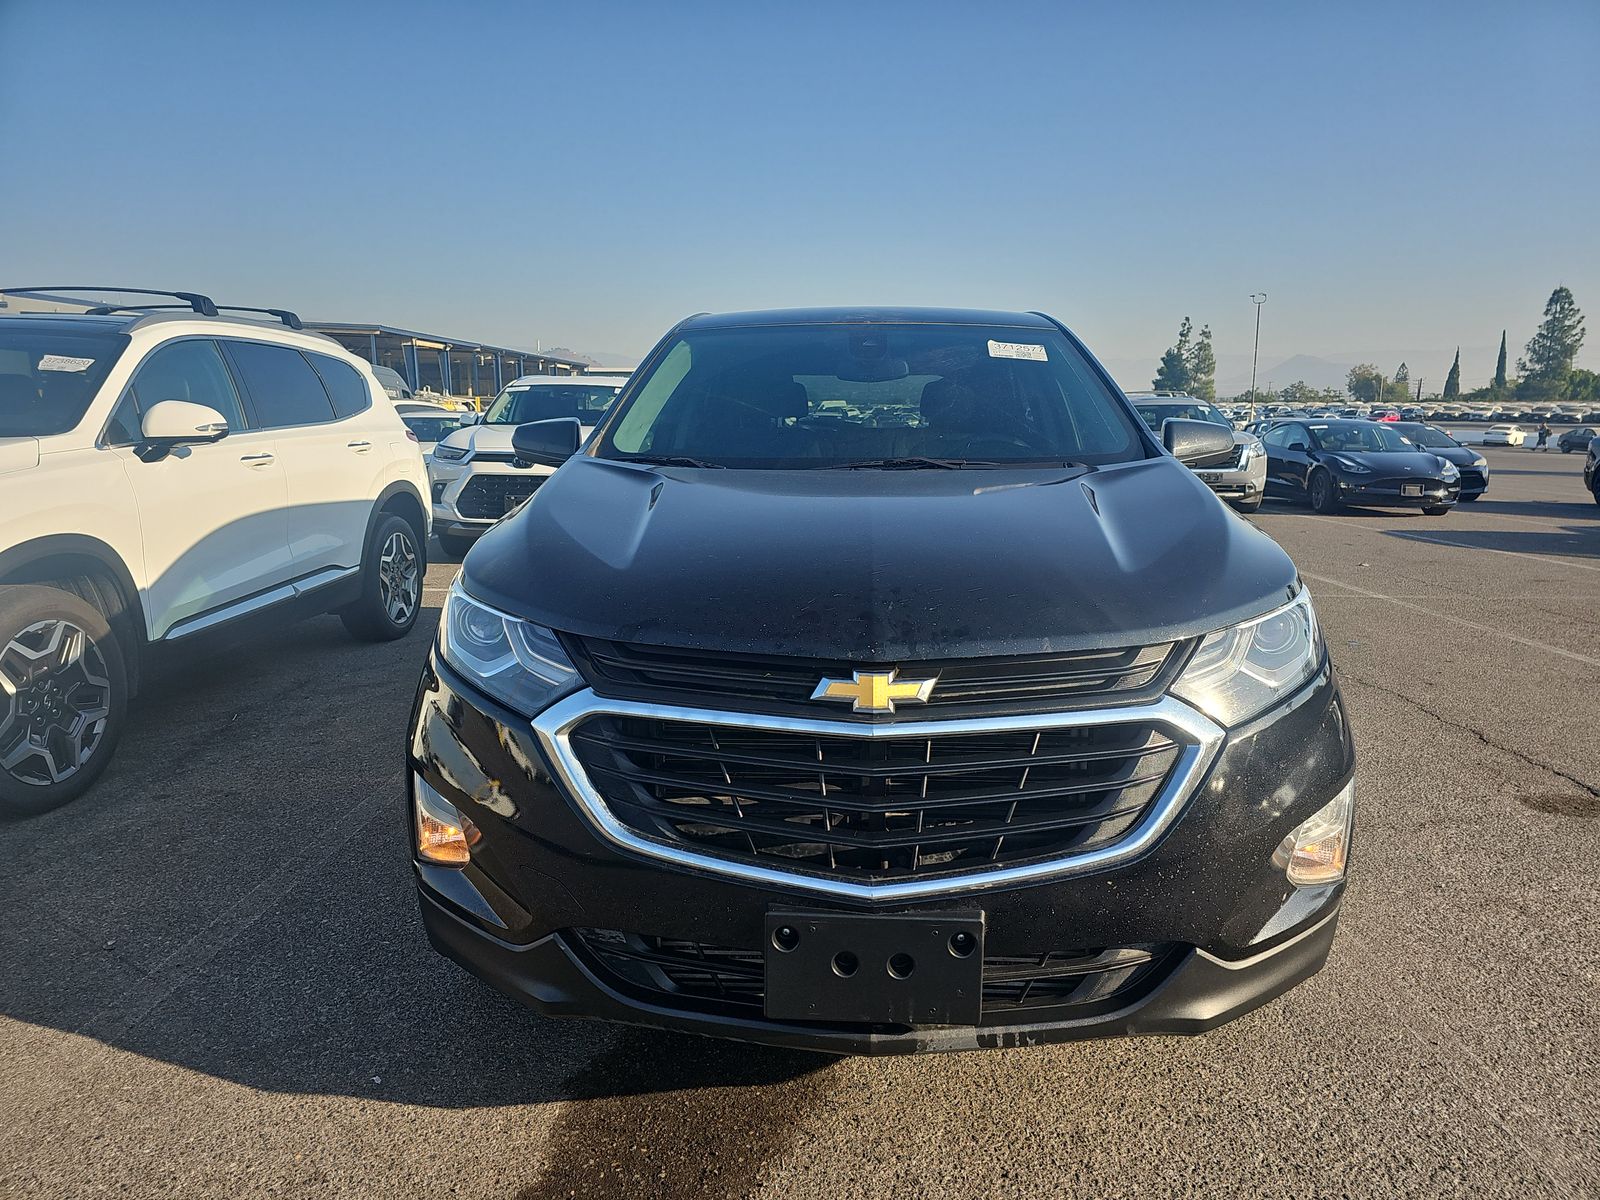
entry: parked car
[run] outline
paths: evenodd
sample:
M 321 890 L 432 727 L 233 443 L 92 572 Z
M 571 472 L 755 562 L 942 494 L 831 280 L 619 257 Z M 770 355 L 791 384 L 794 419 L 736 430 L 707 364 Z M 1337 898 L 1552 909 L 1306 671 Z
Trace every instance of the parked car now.
M 1233 515 L 1183 464 L 1229 450 L 1229 431 L 1208 423 L 1166 420 L 1159 439 L 1066 329 L 1041 314 L 853 309 L 694 316 L 669 331 L 580 450 L 581 416 L 523 424 L 512 435 L 517 453 L 557 469 L 529 502 L 476 543 L 448 597 L 407 738 L 411 846 L 424 923 L 433 946 L 501 989 L 541 1009 L 833 1052 L 876 1054 L 1030 1044 L 1111 1034 L 1196 1033 L 1241 1014 L 1318 970 L 1328 951 L 1341 898 L 1353 801 L 1353 745 L 1309 597 L 1280 546 Z M 910 404 L 922 413 L 917 427 L 883 427 L 866 418 L 877 406 Z M 857 420 L 814 415 L 838 398 L 864 413 Z
M 146 311 L 105 305 L 86 314 L 23 314 L 0 318 L 0 616 L 0 815 L 37 813 L 79 796 L 108 765 L 148 658 L 165 647 L 234 632 L 244 621 L 281 612 L 337 612 L 355 637 L 381 641 L 409 633 L 420 606 L 428 526 L 427 481 L 420 453 L 366 363 L 279 309 L 280 325 L 222 315 L 211 299 L 192 293 L 156 293 L 190 305 L 193 311 Z
M 1526 442 L 1526 432 L 1517 424 L 1494 424 L 1484 433 L 1482 444 L 1487 445 L 1521 446 Z
M 1584 483 L 1599 506 L 1600 504 L 1600 437 L 1591 440 L 1587 450 L 1583 473 Z
M 1455 464 L 1460 475 L 1460 502 L 1474 502 L 1487 491 L 1490 471 L 1487 460 L 1475 450 L 1462 445 L 1442 429 L 1425 423 L 1399 422 L 1392 426 L 1420 450 Z
M 414 392 L 409 383 L 396 371 L 390 367 L 374 365 L 369 368 L 390 400 L 396 403 L 413 400 Z
M 514 427 L 528 422 L 569 417 L 578 420 L 587 435 L 627 381 L 626 377 L 590 376 L 522 376 L 507 385 L 479 418 L 475 413 L 435 445 L 429 464 L 434 524 L 440 544 L 450 555 L 463 556 L 482 533 L 527 499 L 552 475 L 552 468 L 518 457 L 511 442 Z
M 1451 461 L 1420 451 L 1389 423 L 1341 420 L 1326 422 L 1294 422 L 1277 425 L 1263 436 L 1268 456 L 1267 493 L 1307 503 L 1317 512 L 1330 513 L 1345 505 L 1420 508 L 1426 515 L 1443 515 L 1456 505 L 1460 491 L 1460 473 Z
M 1390 423 L 1399 421 L 1401 417 L 1398 410 L 1390 408 L 1391 409 L 1377 409 L 1372 411 L 1368 418 L 1370 421 Z
M 1216 406 L 1197 398 L 1166 393 L 1130 393 L 1129 397 L 1140 417 L 1159 437 L 1164 423 L 1172 419 L 1208 422 L 1228 429 L 1233 439 L 1233 449 L 1215 461 L 1192 464 L 1196 474 L 1216 493 L 1241 512 L 1254 512 L 1260 508 L 1264 492 L 1266 461 L 1260 438 L 1251 433 L 1233 431 L 1232 424 Z
M 1556 444 L 1563 453 L 1586 450 L 1589 444 L 1597 435 L 1596 429 L 1588 425 L 1568 430 L 1558 437 Z

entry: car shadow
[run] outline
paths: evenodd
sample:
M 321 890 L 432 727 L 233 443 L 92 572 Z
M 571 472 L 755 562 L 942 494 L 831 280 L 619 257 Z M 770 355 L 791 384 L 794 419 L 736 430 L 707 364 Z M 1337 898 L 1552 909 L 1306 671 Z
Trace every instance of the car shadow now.
M 1571 558 L 1600 559 L 1600 525 L 1566 525 L 1561 532 L 1518 530 L 1513 531 L 1469 529 L 1441 525 L 1428 531 L 1386 530 L 1388 536 L 1433 545 L 1446 545 L 1469 549 L 1483 549 L 1529 555 Z
M 266 1091 L 457 1108 L 653 1095 L 689 1089 L 753 1088 L 806 1076 L 836 1060 L 822 1056 L 741 1046 L 728 1048 L 678 1034 L 545 1018 L 492 990 L 430 950 L 418 919 L 406 833 L 402 751 L 410 703 L 439 613 L 428 604 L 410 637 L 378 645 L 354 642 L 331 616 L 235 637 L 222 652 L 174 654 L 151 671 L 110 769 L 81 800 L 52 813 L 7 824 L 7 869 L 0 873 L 0 1015 L 72 1036 L 49 1044 L 67 1069 L 97 1070 L 74 1044 L 76 1038 Z

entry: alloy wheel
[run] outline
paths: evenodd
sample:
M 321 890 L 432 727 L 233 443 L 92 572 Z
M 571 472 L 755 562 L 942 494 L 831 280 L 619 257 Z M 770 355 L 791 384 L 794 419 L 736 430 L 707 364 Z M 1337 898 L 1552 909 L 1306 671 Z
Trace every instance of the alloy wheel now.
M 111 687 L 103 654 L 86 631 L 67 619 L 53 618 L 33 623 L 14 635 L 0 652 L 0 768 L 17 781 L 38 786 L 59 783 L 72 777 L 88 762 L 103 739 L 111 709 Z
M 414 545 L 408 534 L 396 531 L 385 541 L 378 565 L 378 578 L 380 598 L 390 620 L 397 626 L 405 625 L 412 617 L 418 605 L 421 584 L 419 559 Z

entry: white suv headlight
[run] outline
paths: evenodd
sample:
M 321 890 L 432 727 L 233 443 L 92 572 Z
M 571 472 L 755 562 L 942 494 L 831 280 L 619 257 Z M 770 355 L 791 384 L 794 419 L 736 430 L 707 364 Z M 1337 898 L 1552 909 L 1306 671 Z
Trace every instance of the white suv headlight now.
M 458 576 L 448 594 L 440 622 L 439 650 L 443 661 L 489 695 L 524 715 L 533 716 L 579 680 L 580 676 L 551 630 L 510 616 L 482 604 L 465 594 Z
M 1171 691 L 1224 725 L 1234 725 L 1252 717 L 1293 692 L 1319 669 L 1323 655 L 1323 643 L 1308 591 L 1303 590 L 1293 601 L 1263 616 L 1206 636 Z

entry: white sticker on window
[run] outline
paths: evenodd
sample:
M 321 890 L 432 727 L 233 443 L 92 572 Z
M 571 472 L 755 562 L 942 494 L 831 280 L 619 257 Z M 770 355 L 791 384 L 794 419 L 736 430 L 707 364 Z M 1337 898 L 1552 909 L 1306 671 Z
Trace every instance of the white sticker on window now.
M 988 340 L 988 350 L 990 357 L 1038 361 L 1047 361 L 1046 348 L 1042 345 L 1002 342 Z
M 48 354 L 39 359 L 38 369 L 44 371 L 81 372 L 92 366 L 95 360 L 91 358 L 76 357 Z

